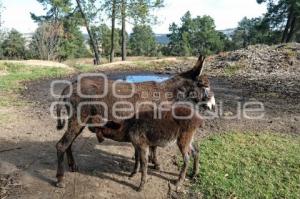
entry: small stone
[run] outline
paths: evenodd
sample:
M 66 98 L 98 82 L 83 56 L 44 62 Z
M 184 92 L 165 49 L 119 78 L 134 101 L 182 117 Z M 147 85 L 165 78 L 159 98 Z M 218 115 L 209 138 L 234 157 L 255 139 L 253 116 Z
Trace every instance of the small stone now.
M 228 111 L 224 113 L 224 116 L 228 117 L 229 116 L 233 116 L 233 113 L 229 111 Z

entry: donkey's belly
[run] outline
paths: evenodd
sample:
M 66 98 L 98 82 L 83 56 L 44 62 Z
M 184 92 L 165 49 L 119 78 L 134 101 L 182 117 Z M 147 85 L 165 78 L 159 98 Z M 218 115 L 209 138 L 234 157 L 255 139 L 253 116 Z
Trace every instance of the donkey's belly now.
M 155 143 L 151 143 L 150 146 L 151 146 L 166 147 L 172 145 L 176 143 L 176 139 L 172 139 L 174 140 L 161 140 Z

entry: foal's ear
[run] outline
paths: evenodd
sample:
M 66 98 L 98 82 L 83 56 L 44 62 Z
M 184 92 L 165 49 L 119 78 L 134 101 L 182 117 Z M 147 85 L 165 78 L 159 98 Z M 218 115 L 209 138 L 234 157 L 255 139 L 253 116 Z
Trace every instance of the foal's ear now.
M 112 121 L 108 121 L 104 126 L 105 128 L 109 128 L 115 130 L 116 130 L 120 129 L 122 125 L 119 123 Z

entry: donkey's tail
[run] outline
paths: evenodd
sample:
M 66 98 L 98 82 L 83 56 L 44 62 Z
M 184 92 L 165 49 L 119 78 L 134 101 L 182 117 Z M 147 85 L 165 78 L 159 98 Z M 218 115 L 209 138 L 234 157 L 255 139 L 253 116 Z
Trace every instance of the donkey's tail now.
M 57 130 L 60 130 L 64 128 L 65 124 L 65 118 L 64 120 L 61 116 L 61 112 L 63 104 L 59 103 L 56 105 L 57 122 L 57 127 L 56 125 Z M 60 101 L 62 100 L 61 98 Z
M 63 107 L 66 106 L 68 114 L 69 114 L 69 112 L 68 108 L 65 103 L 62 102 L 64 102 L 68 99 L 64 97 L 65 95 L 69 90 L 70 89 L 68 85 L 67 87 L 64 88 L 61 94 L 61 96 L 56 106 L 57 122 L 57 130 L 60 130 L 64 128 L 66 122 L 64 118 L 61 116 Z

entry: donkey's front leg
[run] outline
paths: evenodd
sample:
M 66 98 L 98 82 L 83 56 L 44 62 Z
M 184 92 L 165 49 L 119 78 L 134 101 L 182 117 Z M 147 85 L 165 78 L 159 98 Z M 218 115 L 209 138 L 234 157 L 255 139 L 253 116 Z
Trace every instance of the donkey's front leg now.
M 193 144 L 192 144 L 190 148 L 191 148 L 192 154 L 194 160 L 193 167 L 193 173 L 192 178 L 198 177 L 197 176 L 199 173 L 199 149 L 197 145 Z
M 190 150 L 191 141 L 190 142 L 189 139 L 192 140 L 190 139 L 193 137 L 186 136 L 182 136 L 177 142 L 177 144 L 179 148 L 183 158 L 184 164 L 180 172 L 178 180 L 176 184 L 176 190 L 178 191 L 181 185 L 185 179 L 187 170 L 188 168 L 190 158 L 189 153 L 191 149 Z M 185 138 L 190 138 L 188 139 Z

